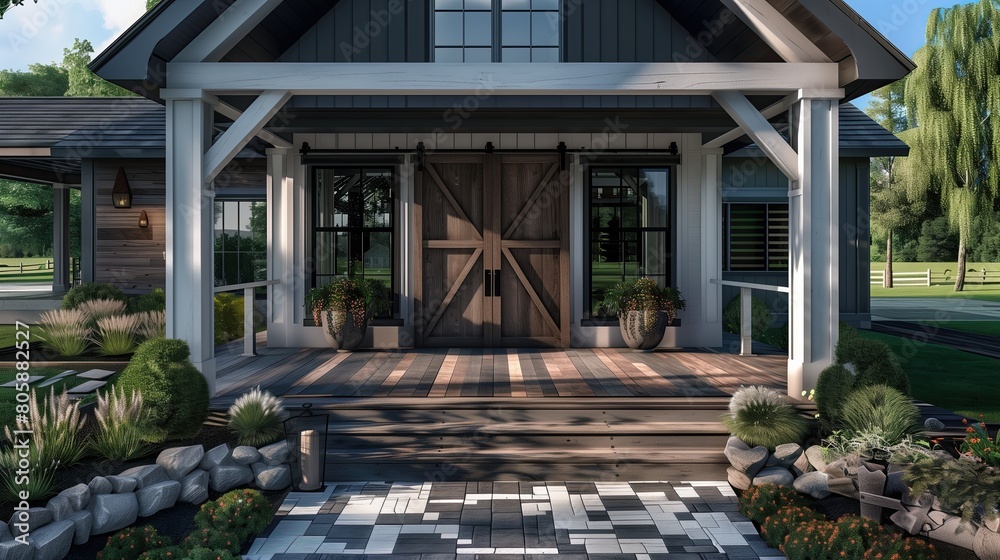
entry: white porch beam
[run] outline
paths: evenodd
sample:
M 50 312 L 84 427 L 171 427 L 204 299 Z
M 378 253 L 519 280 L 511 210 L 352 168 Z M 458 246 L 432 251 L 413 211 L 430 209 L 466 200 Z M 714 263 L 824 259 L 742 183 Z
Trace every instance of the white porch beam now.
M 213 96 L 213 106 L 216 112 L 234 121 L 238 120 L 243 114 L 243 112 Z M 276 148 L 293 148 L 292 143 L 264 129 L 258 132 L 256 136 L 262 140 L 269 143 Z
M 721 2 L 739 17 L 786 62 L 798 63 L 815 62 L 830 62 L 829 58 L 795 26 L 790 22 L 773 6 L 765 0 L 722 0 Z
M 759 111 L 765 119 L 773 118 L 786 111 L 799 100 L 798 94 L 790 94 L 781 100 Z M 746 134 L 743 128 L 738 127 L 704 144 L 703 148 L 710 149 L 717 149 L 722 148 L 727 144 L 740 138 Z
M 206 185 L 203 169 L 205 148 L 211 141 L 211 124 L 212 110 L 201 95 L 190 98 L 167 98 L 166 133 L 166 251 L 167 337 L 185 340 L 190 346 L 192 363 L 201 371 L 209 386 L 209 394 L 214 394 L 216 387 L 213 312 L 213 229 L 214 215 L 212 198 L 204 196 Z
M 217 62 L 228 52 L 281 3 L 281 0 L 237 0 L 181 51 L 173 60 L 179 62 Z
M 296 95 L 605 95 L 706 95 L 719 91 L 742 91 L 757 94 L 779 94 L 804 89 L 834 89 L 839 87 L 838 65 L 831 63 L 492 63 L 474 64 L 422 63 L 173 63 L 168 63 L 167 82 L 171 89 L 201 89 L 217 94 L 246 94 L 273 89 L 276 83 Z
M 790 181 L 796 181 L 799 176 L 799 162 L 798 155 L 784 139 L 744 95 L 736 91 L 715 92 L 713 96 L 717 101 L 767 156 L 774 162 Z
M 292 95 L 287 91 L 264 91 L 250 106 L 207 151 L 204 156 L 204 183 L 208 184 L 228 165 L 240 150 L 244 148 L 249 140 L 258 134 L 272 117 L 279 112 Z
M 839 145 L 839 99 L 805 99 L 792 111 L 801 175 L 799 180 L 792 183 L 789 195 L 789 322 L 790 340 L 787 387 L 789 396 L 798 398 L 803 390 L 814 389 L 820 372 L 832 363 L 839 333 Z

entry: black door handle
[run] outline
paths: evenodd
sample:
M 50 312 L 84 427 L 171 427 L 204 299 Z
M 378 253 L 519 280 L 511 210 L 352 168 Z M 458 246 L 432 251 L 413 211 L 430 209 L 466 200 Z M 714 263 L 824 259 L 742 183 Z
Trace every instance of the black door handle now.
M 485 289 L 485 297 L 493 297 L 493 270 L 486 270 L 485 273 L 484 285 Z
M 495 269 L 493 272 L 493 282 L 494 284 L 493 289 L 493 293 L 495 297 L 500 297 L 500 269 Z

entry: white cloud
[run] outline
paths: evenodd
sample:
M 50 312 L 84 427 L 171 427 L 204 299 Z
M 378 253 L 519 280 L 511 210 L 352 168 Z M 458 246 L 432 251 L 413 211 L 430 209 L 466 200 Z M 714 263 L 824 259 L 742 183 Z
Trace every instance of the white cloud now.
M 90 40 L 95 45 L 95 53 L 99 53 L 111 44 L 119 36 L 145 13 L 145 0 L 91 0 L 92 7 L 101 13 L 103 20 L 103 27 L 111 33 L 105 34 L 100 38 L 95 37 Z

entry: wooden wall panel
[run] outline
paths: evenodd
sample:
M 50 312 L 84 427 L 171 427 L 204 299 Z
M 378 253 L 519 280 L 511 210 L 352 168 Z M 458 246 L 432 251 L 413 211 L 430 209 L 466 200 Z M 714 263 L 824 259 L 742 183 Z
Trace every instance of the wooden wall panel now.
M 127 292 L 147 292 L 154 288 L 165 288 L 166 210 L 165 162 L 161 160 L 97 160 L 94 165 L 97 204 L 96 213 L 97 234 L 96 261 L 96 281 L 112 283 Z M 215 188 L 221 192 L 229 188 L 245 193 L 252 187 L 263 193 L 266 183 L 266 161 L 241 159 L 233 161 L 216 179 Z M 132 207 L 128 209 L 115 209 L 111 203 L 111 192 L 119 168 L 124 168 L 132 193 Z M 138 227 L 139 213 L 144 210 L 148 215 L 149 227 L 143 230 Z

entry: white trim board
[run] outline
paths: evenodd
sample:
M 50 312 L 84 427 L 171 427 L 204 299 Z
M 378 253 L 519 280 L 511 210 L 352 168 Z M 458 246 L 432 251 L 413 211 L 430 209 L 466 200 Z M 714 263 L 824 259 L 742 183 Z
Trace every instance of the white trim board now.
M 617 133 L 610 132 L 592 133 L 427 133 L 296 133 L 292 143 L 298 148 L 306 141 L 312 149 L 331 150 L 346 150 L 367 149 L 393 151 L 394 150 L 414 150 L 419 142 L 423 142 L 426 150 L 481 150 L 491 141 L 497 150 L 555 150 L 560 142 L 564 142 L 569 150 L 593 150 L 595 154 L 603 150 L 645 149 L 652 150 L 666 150 L 673 141 L 679 144 L 683 136 L 679 133 Z

